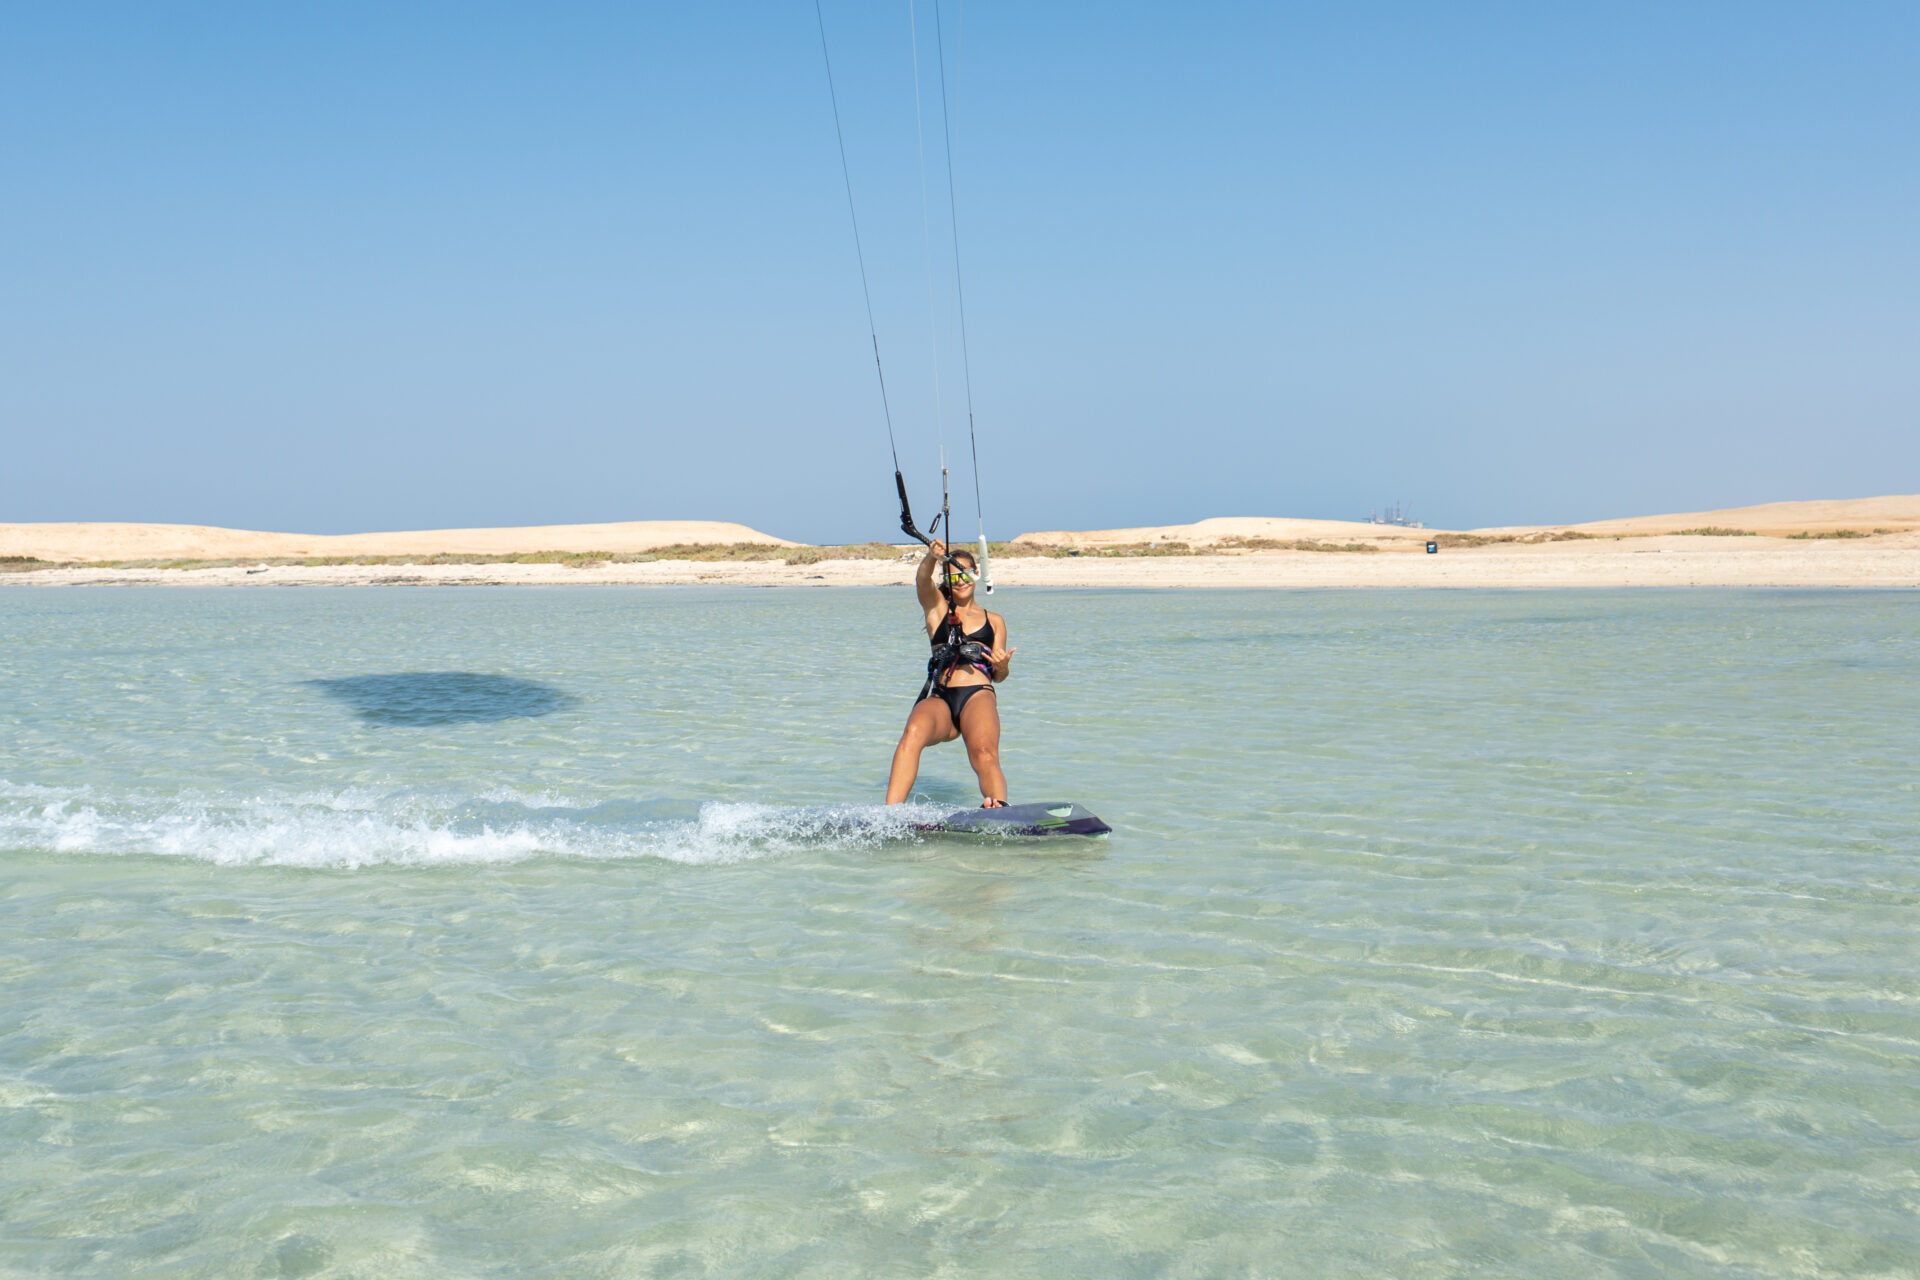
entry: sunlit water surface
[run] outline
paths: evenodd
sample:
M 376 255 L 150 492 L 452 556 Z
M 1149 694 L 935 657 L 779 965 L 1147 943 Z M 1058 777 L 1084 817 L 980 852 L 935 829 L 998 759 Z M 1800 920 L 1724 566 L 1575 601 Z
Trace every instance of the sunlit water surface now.
M 903 592 L 374 588 L 365 590 L 8 590 L 0 593 L 0 1273 L 115 1276 L 1912 1276 L 1920 1273 L 1920 595 L 1792 592 L 1242 593 L 1001 592 L 1020 655 L 1001 702 L 1015 799 L 1078 799 L 1116 826 L 1110 840 L 1015 847 L 919 837 L 871 810 L 926 650 Z M 961 751 L 931 753 L 920 796 L 937 808 L 977 799 Z

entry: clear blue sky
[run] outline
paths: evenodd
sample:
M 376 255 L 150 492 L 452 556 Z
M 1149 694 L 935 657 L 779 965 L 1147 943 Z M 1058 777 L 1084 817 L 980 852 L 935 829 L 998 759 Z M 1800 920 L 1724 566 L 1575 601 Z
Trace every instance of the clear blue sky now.
M 950 84 L 956 75 L 960 218 L 988 533 L 1183 521 L 1221 513 L 1353 517 L 1396 498 L 1443 526 L 1574 520 L 1785 499 L 1920 491 L 1920 4 L 1894 3 L 1099 5 L 945 1 Z M 811 4 L 222 4 L 9 4 L 0 24 L 0 520 L 152 520 L 320 532 L 657 518 L 728 518 L 810 541 L 890 536 L 894 500 Z M 920 12 L 938 298 L 929 317 L 906 2 L 824 3 L 903 457 L 923 508 L 936 489 L 932 330 L 940 330 L 950 413 L 958 384 L 928 0 Z M 963 532 L 974 528 L 965 458 L 955 477 Z

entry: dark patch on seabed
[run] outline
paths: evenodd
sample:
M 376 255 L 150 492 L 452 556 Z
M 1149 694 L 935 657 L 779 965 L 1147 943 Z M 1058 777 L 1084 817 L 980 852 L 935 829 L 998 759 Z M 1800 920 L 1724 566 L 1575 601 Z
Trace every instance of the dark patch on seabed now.
M 491 722 L 543 716 L 576 705 L 577 699 L 554 686 L 514 677 L 454 671 L 373 674 L 303 681 L 326 696 L 348 706 L 361 720 L 378 725 L 427 726 Z

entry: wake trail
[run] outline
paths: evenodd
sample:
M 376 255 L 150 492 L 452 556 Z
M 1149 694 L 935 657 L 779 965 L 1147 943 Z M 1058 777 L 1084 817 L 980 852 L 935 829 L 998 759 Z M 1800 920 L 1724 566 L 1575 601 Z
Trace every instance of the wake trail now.
M 92 788 L 62 788 L 0 782 L 0 851 L 93 855 L 142 855 L 186 858 L 226 866 L 272 866 L 343 870 L 380 866 L 442 866 L 510 863 L 542 858 L 615 859 L 650 858 L 691 865 L 735 863 L 809 851 L 862 849 L 925 838 L 913 827 L 945 812 L 936 807 L 865 805 L 798 807 L 720 801 L 614 800 L 591 805 L 568 804 L 562 797 L 499 793 L 466 797 L 413 789 L 346 788 L 339 790 L 249 794 L 102 792 Z

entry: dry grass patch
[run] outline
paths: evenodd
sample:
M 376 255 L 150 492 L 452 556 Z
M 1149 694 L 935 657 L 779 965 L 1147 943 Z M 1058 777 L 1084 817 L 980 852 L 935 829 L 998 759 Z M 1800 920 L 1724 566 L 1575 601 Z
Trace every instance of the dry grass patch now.
M 826 560 L 896 559 L 902 552 L 887 543 L 786 547 L 755 543 L 709 544 L 673 544 L 639 552 L 579 551 L 556 550 L 506 554 L 444 553 L 428 555 L 383 555 L 197 559 L 183 558 L 84 562 L 82 567 L 129 569 L 208 569 L 242 567 L 420 566 L 435 565 L 555 564 L 572 568 L 589 568 L 609 564 L 631 564 L 670 560 L 704 562 L 747 561 L 811 564 Z M 25 557 L 0 557 L 0 571 L 66 567 Z
M 887 543 L 873 542 L 862 544 L 810 546 L 776 549 L 788 565 L 807 565 L 832 560 L 893 560 L 901 558 L 904 553 L 898 548 Z
M 1028 543 L 1009 544 L 1007 554 L 1056 558 L 1128 558 L 1166 556 L 1188 556 L 1199 554 L 1186 542 L 1164 541 L 1094 546 L 1086 546 Z
M 1236 537 L 1223 538 L 1215 544 L 1215 549 L 1239 551 L 1261 551 L 1284 550 L 1315 552 L 1375 553 L 1383 550 L 1379 544 L 1358 542 L 1332 543 L 1311 539 L 1286 540 L 1261 537 Z
M 1594 540 L 1607 535 L 1597 535 L 1569 529 L 1564 529 L 1521 534 L 1480 535 L 1472 534 L 1438 533 L 1429 538 L 1441 548 L 1474 547 L 1502 544 L 1528 545 L 1577 540 Z

